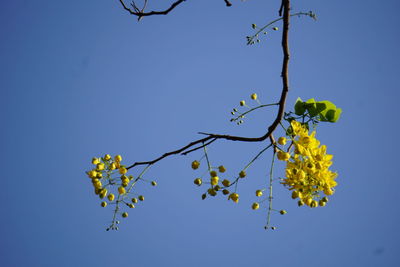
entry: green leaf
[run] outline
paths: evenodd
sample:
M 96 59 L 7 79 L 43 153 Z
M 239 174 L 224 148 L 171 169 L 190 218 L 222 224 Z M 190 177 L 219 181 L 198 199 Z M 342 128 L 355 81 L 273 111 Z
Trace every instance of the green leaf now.
M 326 110 L 333 109 L 331 110 L 336 110 L 336 106 L 331 102 L 326 100 L 322 101 L 317 102 L 319 103 L 321 103 L 325 104 L 326 108 Z
M 339 119 L 342 112 L 342 109 L 341 108 L 337 108 L 334 116 L 332 121 L 330 122 L 335 122 Z
M 298 97 L 295 103 L 294 110 L 295 110 L 295 114 L 300 116 L 304 114 L 305 110 L 305 103 L 300 99 L 302 98 Z
M 340 117 L 342 111 L 341 109 L 336 107 L 332 102 L 325 100 L 324 101 L 320 101 L 320 103 L 324 103 L 326 107 L 326 109 L 320 112 L 320 120 L 323 121 L 332 122 L 336 122 Z
M 308 112 L 311 117 L 316 117 L 314 116 L 318 115 L 316 104 L 316 102 L 314 98 L 310 99 L 305 102 L 305 108 L 306 108 Z
M 323 102 L 325 101 L 320 101 L 316 102 L 316 107 L 317 113 L 320 113 L 326 109 L 327 107 L 326 103 Z

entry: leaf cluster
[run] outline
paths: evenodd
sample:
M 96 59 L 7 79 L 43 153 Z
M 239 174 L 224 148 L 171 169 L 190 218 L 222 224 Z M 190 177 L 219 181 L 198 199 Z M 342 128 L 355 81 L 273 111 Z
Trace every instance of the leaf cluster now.
M 337 108 L 335 104 L 327 100 L 317 101 L 313 98 L 303 102 L 301 98 L 297 98 L 294 108 L 296 115 L 301 116 L 307 115 L 311 118 L 314 118 L 320 121 L 334 123 L 339 119 L 342 112 L 342 108 Z

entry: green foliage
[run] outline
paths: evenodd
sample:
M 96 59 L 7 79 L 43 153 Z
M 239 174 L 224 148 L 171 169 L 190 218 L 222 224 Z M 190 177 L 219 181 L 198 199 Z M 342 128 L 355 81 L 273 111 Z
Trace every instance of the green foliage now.
M 295 114 L 300 116 L 304 114 L 306 110 L 305 108 L 304 101 L 303 103 L 300 97 L 298 97 L 295 103 L 294 110 L 295 110 Z
M 342 110 L 338 108 L 331 102 L 327 100 L 317 101 L 313 98 L 310 99 L 304 102 L 299 98 L 297 98 L 294 108 L 296 115 L 301 116 L 308 116 L 311 118 L 315 118 L 320 121 L 335 123 L 340 117 Z

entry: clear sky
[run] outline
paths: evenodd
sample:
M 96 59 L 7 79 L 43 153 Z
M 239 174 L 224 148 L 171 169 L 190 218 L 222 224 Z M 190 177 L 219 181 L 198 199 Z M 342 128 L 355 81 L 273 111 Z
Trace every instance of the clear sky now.
M 122 155 L 126 163 L 149 160 L 198 138 L 198 131 L 234 134 L 253 137 L 262 135 L 276 113 L 274 109 L 254 113 L 240 126 L 230 123 L 230 110 L 255 91 L 263 103 L 277 101 L 281 88 L 280 74 L 282 55 L 280 44 L 281 31 L 271 32 L 257 46 L 246 46 L 245 37 L 253 32 L 250 24 L 262 25 L 276 18 L 280 1 L 249 0 L 244 2 L 233 0 L 233 7 L 227 8 L 222 0 L 188 0 L 167 16 L 145 18 L 139 23 L 122 9 L 118 1 L 17 1 L 4 1 L 0 10 L 0 108 L 2 120 L 0 159 L 3 167 L 1 177 L 0 266 L 58 266 L 239 266 L 364 266 L 398 266 L 400 220 L 398 202 L 400 183 L 398 171 L 398 144 L 399 54 L 399 1 L 343 1 L 293 1 L 293 12 L 314 10 L 318 17 L 317 22 L 305 17 L 292 19 L 290 45 L 291 51 L 289 108 L 298 96 L 304 99 L 331 100 L 344 110 L 337 124 L 320 124 L 317 136 L 334 156 L 333 169 L 339 173 L 337 190 L 326 207 L 314 209 L 297 207 L 288 190 L 275 182 L 274 207 L 289 211 L 285 216 L 274 214 L 271 220 L 278 230 L 265 232 L 265 205 L 255 212 L 250 209 L 255 189 L 266 186 L 267 174 L 271 153 L 267 153 L 249 169 L 247 180 L 240 184 L 241 199 L 238 205 L 221 197 L 201 201 L 202 189 L 192 184 L 197 174 L 190 167 L 190 162 L 201 157 L 201 153 L 171 157 L 154 166 L 147 174 L 147 178 L 158 182 L 158 187 L 142 186 L 146 198 L 121 224 L 119 231 L 105 232 L 113 212 L 108 208 L 101 208 L 85 172 L 91 167 L 90 158 L 108 153 Z M 210 156 L 215 165 L 224 164 L 230 175 L 236 174 L 265 144 L 219 141 L 209 149 Z M 276 177 L 284 175 L 283 164 L 277 164 Z

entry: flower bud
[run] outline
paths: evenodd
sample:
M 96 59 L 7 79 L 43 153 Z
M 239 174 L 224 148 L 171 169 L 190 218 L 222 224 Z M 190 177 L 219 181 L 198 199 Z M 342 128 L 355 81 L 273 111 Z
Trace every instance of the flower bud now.
M 197 178 L 194 180 L 194 184 L 198 185 L 199 187 L 202 183 L 202 179 L 201 178 Z
M 196 160 L 192 162 L 191 166 L 193 170 L 198 169 L 200 165 L 200 164 L 201 163 Z
M 220 173 L 224 173 L 226 170 L 226 168 L 222 165 L 218 167 L 218 169 Z
M 283 145 L 285 145 L 287 141 L 288 140 L 284 137 L 280 137 L 278 140 L 278 144 Z
M 225 178 L 222 182 L 222 185 L 226 187 L 230 186 L 230 181 L 226 179 Z

